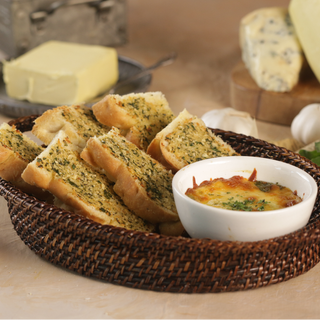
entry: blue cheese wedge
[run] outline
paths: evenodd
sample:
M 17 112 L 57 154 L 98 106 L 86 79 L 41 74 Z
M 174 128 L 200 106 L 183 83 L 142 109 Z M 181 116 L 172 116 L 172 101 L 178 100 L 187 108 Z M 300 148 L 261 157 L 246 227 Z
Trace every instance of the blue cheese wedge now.
M 283 8 L 274 7 L 272 8 L 265 8 L 254 11 L 247 15 L 241 20 L 240 27 L 240 44 L 242 51 L 242 58 L 251 75 L 259 87 L 267 91 L 284 92 L 291 91 L 294 86 L 298 83 L 300 71 L 304 61 L 302 49 L 299 41 L 297 37 L 287 9 Z
M 118 62 L 117 53 L 114 48 L 99 46 L 95 46 L 55 41 L 49 41 L 28 52 L 14 60 L 5 62 L 3 67 L 4 79 L 8 96 L 20 100 L 27 100 L 34 103 L 39 103 L 56 106 L 61 105 L 68 105 L 86 102 L 103 92 L 117 82 L 118 78 Z
M 320 65 L 319 61 L 320 51 L 320 31 L 319 33 L 320 25 L 319 17 L 320 13 L 320 2 L 312 0 L 291 0 L 289 7 L 289 12 L 294 26 L 305 55 L 309 65 L 317 78 L 320 82 Z

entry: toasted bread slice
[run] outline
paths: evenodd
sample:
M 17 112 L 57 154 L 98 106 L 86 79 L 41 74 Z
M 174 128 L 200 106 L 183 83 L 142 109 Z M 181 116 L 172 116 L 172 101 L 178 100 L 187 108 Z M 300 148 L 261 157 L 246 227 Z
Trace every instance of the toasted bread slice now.
M 163 234 L 169 236 L 176 236 L 187 235 L 187 234 L 180 220 L 179 221 L 173 222 L 164 222 L 159 224 L 159 230 L 160 234 Z
M 28 183 L 50 191 L 55 196 L 68 206 L 72 207 L 76 213 L 80 214 L 89 218 L 102 224 L 107 224 L 132 230 L 136 230 L 150 232 L 154 230 L 154 226 L 147 223 L 128 209 L 123 203 L 121 199 L 114 193 L 112 184 L 105 176 L 96 171 L 84 161 L 80 157 L 78 150 L 63 131 L 60 131 L 45 150 L 32 162 L 27 166 L 21 177 Z
M 15 126 L 11 126 L 4 122 L 0 127 L 0 176 L 4 179 L 10 182 L 26 193 L 32 194 L 42 199 L 48 199 L 48 193 L 36 187 L 29 185 L 21 178 L 21 174 L 28 164 L 32 161 L 43 151 L 42 147 L 32 140 L 26 135 L 19 131 Z
M 11 126 L 7 123 L 3 123 L 0 127 L 0 176 L 6 180 L 11 181 L 18 180 L 21 176 L 21 174 L 27 165 L 37 157 L 44 149 L 36 143 L 13 126 Z
M 61 130 L 65 131 L 69 138 L 80 150 L 84 148 L 87 140 L 91 137 L 97 135 L 101 135 L 108 132 L 110 128 L 98 122 L 93 113 L 92 109 L 84 106 L 76 105 L 70 106 L 63 106 L 48 110 L 35 120 L 35 125 L 33 126 L 32 133 L 47 145 L 50 143 L 57 133 Z
M 123 200 L 126 205 L 139 216 L 152 223 L 179 221 L 179 219 L 173 198 L 172 185 L 173 174 L 164 168 L 160 163 L 153 159 L 135 145 L 127 140 L 122 136 L 117 128 L 113 128 L 108 134 L 98 137 L 89 138 L 86 148 L 81 152 L 81 157 L 94 166 L 99 166 L 104 169 L 109 179 L 115 182 L 114 190 Z
M 95 116 L 100 122 L 108 126 L 113 126 L 127 131 L 126 138 L 140 148 L 140 149 L 145 150 L 156 134 L 169 124 L 174 118 L 173 114 L 164 95 L 160 92 L 148 92 L 146 93 L 133 93 L 121 96 L 119 95 L 108 95 L 92 107 Z
M 185 166 L 194 162 L 210 158 L 225 156 L 234 156 L 239 155 L 233 148 L 217 136 L 208 130 L 204 122 L 196 116 L 191 115 L 188 111 L 184 110 L 169 125 L 156 135 L 156 136 L 147 149 L 147 153 L 164 165 L 166 168 L 176 172 Z

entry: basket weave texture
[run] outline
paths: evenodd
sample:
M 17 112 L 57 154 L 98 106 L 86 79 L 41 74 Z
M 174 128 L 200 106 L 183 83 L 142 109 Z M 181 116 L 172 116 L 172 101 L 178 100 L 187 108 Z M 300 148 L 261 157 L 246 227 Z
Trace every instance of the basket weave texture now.
M 90 220 L 41 201 L 22 192 L 4 180 L 0 178 L 0 193 L 7 201 L 9 213 L 15 230 L 27 246 L 38 255 L 50 262 L 85 276 L 103 280 L 107 282 L 124 286 L 148 290 L 167 292 L 198 293 L 235 291 L 258 288 L 285 281 L 304 273 L 316 265 L 319 261 L 320 220 L 319 215 L 319 193 L 308 225 L 295 232 L 281 237 L 255 242 L 235 242 L 179 237 L 171 237 L 127 230 L 107 225 L 103 226 Z M 320 172 L 318 167 L 308 160 L 288 150 L 248 136 L 214 129 L 214 133 L 230 144 L 235 150 L 243 155 L 269 158 L 292 164 L 304 170 L 313 176 L 319 187 L 320 183 Z M 9 122 L 22 131 L 30 131 L 36 116 L 29 116 Z

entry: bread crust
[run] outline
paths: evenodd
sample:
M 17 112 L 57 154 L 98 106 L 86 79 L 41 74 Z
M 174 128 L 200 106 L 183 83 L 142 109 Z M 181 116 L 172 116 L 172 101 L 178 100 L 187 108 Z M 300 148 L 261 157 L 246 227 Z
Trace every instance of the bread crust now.
M 176 172 L 185 166 L 187 165 L 184 161 L 180 160 L 173 154 L 169 151 L 167 147 L 168 145 L 167 141 L 165 141 L 165 136 L 170 133 L 174 131 L 174 130 L 173 126 L 163 137 L 160 142 L 160 147 L 161 153 L 168 164 L 170 168 L 172 168 L 173 172 Z M 176 124 L 176 127 L 181 124 L 183 125 L 185 123 L 191 122 L 195 125 L 200 127 L 205 125 L 201 119 L 195 118 L 189 118 Z
M 25 168 L 28 164 L 28 162 L 27 162 L 22 159 L 12 150 L 0 145 L 0 176 L 4 179 L 11 182 L 12 181 L 18 180 L 21 176 L 21 174 Z
M 180 236 L 184 234 L 185 232 L 185 230 L 180 220 L 179 221 L 173 222 L 166 222 L 159 224 L 159 230 L 160 234 L 166 235 L 169 236 Z
M 92 109 L 98 121 L 105 125 L 110 126 L 114 126 L 120 129 L 128 129 L 136 124 L 137 120 L 130 115 L 122 106 L 121 100 L 121 96 L 117 95 L 106 95 L 103 99 L 92 106 Z
M 93 205 L 88 202 L 78 194 L 76 192 L 72 182 L 67 184 L 61 177 L 61 175 L 57 175 L 54 170 L 50 171 L 46 170 L 43 165 L 44 162 L 39 162 L 40 158 L 45 159 L 51 157 L 50 150 L 58 145 L 60 150 L 60 148 L 70 148 L 77 152 L 78 152 L 76 147 L 70 143 L 67 147 L 64 141 L 68 139 L 66 135 L 63 131 L 60 131 L 41 155 L 27 166 L 22 175 L 22 178 L 28 183 L 50 191 L 57 198 L 68 206 L 72 207 L 75 213 L 79 214 L 102 224 L 108 224 L 123 227 L 126 223 L 117 220 L 122 216 L 127 215 L 127 217 L 130 215 L 134 216 L 134 214 L 121 204 L 121 199 L 113 201 L 112 208 L 110 206 L 110 210 L 113 210 L 114 214 L 109 214 L 101 209 L 102 204 Z M 150 232 L 154 230 L 154 226 L 146 224 L 143 224 L 141 219 L 137 217 L 130 219 L 129 224 L 133 225 L 137 220 L 137 230 Z M 83 173 L 76 171 L 71 175 L 76 174 L 80 175 Z M 96 173 L 97 178 L 101 179 L 100 175 Z M 69 156 L 67 161 L 73 161 Z M 75 164 L 73 162 L 69 164 L 71 167 Z M 96 200 L 106 201 L 104 199 L 99 199 Z M 90 172 L 95 171 L 89 168 Z M 107 200 L 109 206 L 111 202 Z M 102 187 L 101 182 L 99 186 Z
M 115 181 L 114 190 L 122 199 L 129 209 L 130 209 L 142 218 L 152 223 L 166 222 L 171 221 L 178 221 L 179 219 L 177 212 L 169 210 L 155 203 L 148 195 L 145 189 L 140 185 L 136 176 L 130 172 L 130 169 L 119 160 L 110 154 L 106 148 L 105 149 L 97 137 L 95 137 L 88 140 L 86 147 L 81 154 L 82 158 L 89 163 L 99 166 L 104 169 L 108 177 L 113 181 Z
M 53 194 L 61 201 L 69 206 L 73 208 L 75 213 L 82 215 L 95 221 L 99 223 L 105 224 L 109 224 L 111 222 L 107 216 L 103 219 L 101 218 L 99 213 L 93 208 L 88 207 L 84 202 L 79 200 L 76 196 L 71 188 L 60 180 L 58 179 L 54 179 L 53 175 L 40 168 L 34 162 L 29 164 L 23 173 L 22 177 L 25 181 L 31 185 L 34 185 L 50 191 Z
M 21 155 L 21 151 L 18 146 L 14 147 L 10 147 L 4 144 L 5 142 L 1 140 L 0 143 L 0 177 L 10 182 L 15 186 L 24 192 L 35 196 L 42 200 L 47 200 L 51 202 L 52 198 L 50 194 L 37 187 L 32 186 L 26 183 L 21 177 L 22 173 L 28 164 L 29 162 Z M 1 130 L 5 130 L 13 133 L 17 136 L 21 136 L 21 142 L 24 138 L 29 143 L 31 143 L 30 139 L 19 131 L 14 126 L 12 127 L 6 123 L 1 124 Z
M 186 122 L 191 120 L 193 117 L 185 108 L 175 119 L 156 135 L 155 137 L 151 142 L 147 149 L 147 153 L 152 157 L 158 161 L 163 165 L 169 170 L 173 172 L 177 172 L 178 170 L 177 166 L 167 161 L 167 160 L 162 151 L 161 143 L 162 145 L 164 137 L 172 132 L 173 132 L 176 127 Z
M 66 107 L 63 106 L 52 109 L 50 109 L 45 112 L 39 117 L 34 121 L 34 125 L 32 129 L 32 133 L 41 140 L 44 144 L 49 145 L 49 144 L 53 139 L 58 132 L 64 127 L 64 123 L 63 123 L 58 115 L 60 115 L 60 111 L 61 111 Z M 68 132 L 68 134 L 73 134 L 69 132 Z
M 23 160 L 15 153 L 13 151 L 2 146 L 0 146 L 0 176 L 7 181 L 11 182 L 11 183 L 22 191 L 29 194 L 33 195 L 42 200 L 45 200 L 51 203 L 53 199 L 51 194 L 47 192 L 36 186 L 31 185 L 27 183 L 21 178 L 21 174 L 29 163 Z
M 104 171 L 109 180 L 116 183 L 117 177 L 117 171 L 119 166 L 121 166 L 121 162 L 114 159 L 105 153 L 105 150 L 101 146 L 96 140 L 96 138 L 90 138 L 87 143 L 85 148 L 82 151 L 80 155 L 82 159 L 95 168 L 107 168 L 109 169 Z
M 70 106 L 62 106 L 50 109 L 37 118 L 31 132 L 42 141 L 46 146 L 50 143 L 61 129 L 65 132 L 69 138 L 78 149 L 79 153 L 85 146 L 86 142 L 90 136 L 93 136 L 96 131 L 101 132 L 101 134 L 106 133 L 110 128 L 105 127 L 96 120 L 92 120 L 88 115 L 91 111 L 90 108 L 80 105 L 74 105 Z M 79 122 L 83 119 L 83 123 Z
M 159 223 L 171 221 L 175 221 L 179 220 L 177 213 L 170 211 L 165 208 L 158 205 L 153 201 L 149 198 L 146 192 L 136 181 L 131 175 L 128 171 L 126 167 L 120 166 L 118 170 L 117 180 L 114 186 L 114 190 L 122 199 L 127 206 L 140 217 L 152 223 Z
M 27 165 L 21 176 L 24 181 L 31 185 L 40 187 L 41 188 L 49 191 L 52 178 L 52 174 L 46 171 L 39 168 L 36 164 L 36 162 L 32 162 Z M 62 189 L 61 192 L 63 192 Z
M 122 96 L 118 95 L 108 95 L 92 107 L 94 113 L 97 119 L 102 123 L 109 126 L 113 126 L 126 131 L 126 138 L 142 150 L 146 150 L 148 146 L 156 134 L 164 128 L 174 117 L 174 116 L 164 96 L 161 92 L 149 92 L 145 93 L 133 93 Z
M 168 126 L 158 133 L 149 146 L 147 150 L 147 153 L 160 162 L 168 169 L 175 173 L 176 172 L 185 166 L 193 162 L 219 156 L 224 156 L 239 155 L 233 150 L 231 146 L 224 142 L 220 137 L 216 136 L 206 128 L 205 124 L 200 118 L 193 116 L 184 109 Z
M 169 170 L 171 170 L 173 173 L 175 170 L 175 168 L 170 165 L 166 160 L 163 155 L 161 151 L 160 145 L 161 141 L 161 136 L 159 136 L 157 135 L 152 141 L 150 145 L 148 146 L 147 153 L 148 154 L 153 158 L 159 162 Z

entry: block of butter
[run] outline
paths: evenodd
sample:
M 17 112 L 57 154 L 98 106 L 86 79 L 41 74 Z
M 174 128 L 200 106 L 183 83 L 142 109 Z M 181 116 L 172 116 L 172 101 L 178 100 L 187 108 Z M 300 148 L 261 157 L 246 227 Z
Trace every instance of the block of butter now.
M 49 41 L 28 52 L 14 60 L 5 62 L 3 68 L 3 72 L 7 95 L 13 98 L 21 100 L 27 100 L 33 103 L 38 103 L 57 106 L 75 104 L 89 101 L 116 83 L 118 79 L 118 59 L 116 49 L 107 47 L 86 45 L 56 41 Z
M 289 12 L 294 26 L 300 42 L 305 54 L 307 60 L 312 70 L 319 81 L 320 81 L 320 21 L 320 1 L 308 0 L 291 0 L 289 7 Z
M 299 79 L 299 74 L 303 64 L 303 54 L 302 49 L 289 16 L 288 9 L 276 7 L 258 9 L 246 15 L 241 21 L 240 26 L 240 44 L 242 51 L 242 58 L 251 75 L 259 87 L 267 91 L 286 92 L 291 90 L 297 83 Z

